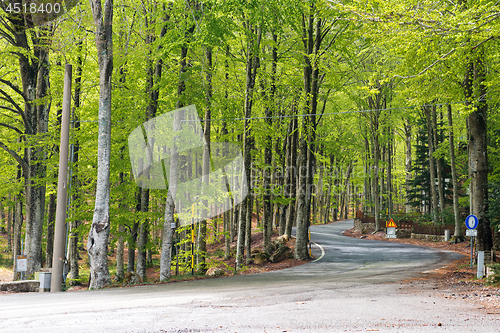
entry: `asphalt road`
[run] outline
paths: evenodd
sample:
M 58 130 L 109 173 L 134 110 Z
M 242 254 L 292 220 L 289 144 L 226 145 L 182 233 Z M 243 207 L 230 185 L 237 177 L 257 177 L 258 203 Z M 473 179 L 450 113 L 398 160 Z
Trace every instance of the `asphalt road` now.
M 391 332 L 500 332 L 499 318 L 480 310 L 474 305 L 465 301 L 445 299 L 437 294 L 428 286 L 406 286 L 397 281 L 419 276 L 459 258 L 460 254 L 403 244 L 362 240 L 341 236 L 341 231 L 353 227 L 351 221 L 312 227 L 313 253 L 318 259 L 314 262 L 284 270 L 260 274 L 159 285 L 83 292 L 14 294 L 0 296 L 0 332 L 346 332 L 370 331 Z

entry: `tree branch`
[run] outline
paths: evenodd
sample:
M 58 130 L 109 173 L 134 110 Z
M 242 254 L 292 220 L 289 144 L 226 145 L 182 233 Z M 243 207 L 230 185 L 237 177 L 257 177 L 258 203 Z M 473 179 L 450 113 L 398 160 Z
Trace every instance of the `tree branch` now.
M 408 76 L 394 75 L 391 79 L 397 78 L 406 79 L 414 78 L 419 76 L 423 74 L 433 67 L 441 61 L 456 51 L 456 48 L 454 48 L 445 54 L 440 57 L 431 64 L 425 68 L 417 74 Z M 464 44 L 460 45 L 463 46 Z
M 27 174 L 29 165 L 27 164 L 25 160 L 14 151 L 10 149 L 1 141 L 0 142 L 0 148 L 4 149 L 4 150 L 12 156 L 19 164 L 23 170 L 25 174 Z
M 23 133 L 22 131 L 15 127 L 11 125 L 3 123 L 0 123 L 0 126 L 2 126 L 13 130 L 22 135 Z
M 8 86 L 17 93 L 23 97 L 24 101 L 28 100 L 27 99 L 23 92 L 15 85 L 11 82 L 7 80 L 1 79 L 0 78 L 0 82 L 1 82 Z

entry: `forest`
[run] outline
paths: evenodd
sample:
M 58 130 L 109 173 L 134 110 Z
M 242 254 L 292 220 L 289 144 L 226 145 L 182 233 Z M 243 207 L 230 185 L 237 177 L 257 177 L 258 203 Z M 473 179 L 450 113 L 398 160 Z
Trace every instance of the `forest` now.
M 111 284 L 107 252 L 116 251 L 116 279 L 133 270 L 143 277 L 154 255 L 160 255 L 160 281 L 167 281 L 172 275 L 175 255 L 187 263 L 195 253 L 194 271 L 208 269 L 207 245 L 222 239 L 225 258 L 235 257 L 237 270 L 252 261 L 251 233 L 262 232 L 264 252 L 270 252 L 272 234 L 291 236 L 295 227 L 294 259 L 308 260 L 308 225 L 352 218 L 358 210 L 375 217 L 376 229 L 381 230 L 384 217 L 409 218 L 434 225 L 455 223 L 454 238 L 463 241 L 461 227 L 467 214 L 475 214 L 479 219 L 477 249 L 490 251 L 500 215 L 500 74 L 500 2 L 484 0 L 410 1 L 392 0 L 155 0 L 98 0 L 66 2 L 34 0 L 36 12 L 13 11 L 15 1 L 1 2 L 0 25 L 0 226 L 7 237 L 9 259 L 21 253 L 21 240 L 28 259 L 27 276 L 52 265 L 58 180 L 65 65 L 72 64 L 67 211 L 67 261 L 70 280 L 80 279 L 79 250 L 88 250 L 91 289 Z M 196 134 L 202 143 L 198 156 L 188 161 L 172 147 L 164 156 L 163 170 L 167 186 L 148 186 L 137 178 L 129 136 L 137 129 L 146 133 L 145 124 L 180 109 L 195 110 Z M 232 177 L 248 184 L 226 198 L 224 207 L 217 209 L 204 186 L 210 182 L 218 142 L 233 146 L 242 156 L 241 168 Z M 181 211 L 191 211 L 175 199 L 180 162 L 190 177 L 199 177 L 202 196 L 195 202 L 205 214 L 194 223 L 179 221 Z M 64 11 L 57 14 L 48 11 L 48 4 L 60 3 Z M 175 117 L 169 136 L 182 132 Z M 252 229 L 252 217 L 257 216 L 257 227 Z

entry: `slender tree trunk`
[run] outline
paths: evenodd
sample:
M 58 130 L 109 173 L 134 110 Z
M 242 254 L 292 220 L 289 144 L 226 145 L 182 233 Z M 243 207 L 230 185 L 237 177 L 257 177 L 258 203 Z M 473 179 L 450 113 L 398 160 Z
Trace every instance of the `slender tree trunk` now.
M 162 235 L 162 242 L 160 264 L 160 281 L 165 281 L 171 277 L 171 262 L 173 238 L 173 229 L 172 227 L 175 223 L 174 212 L 175 200 L 177 188 L 177 182 L 179 178 L 178 165 L 179 167 L 179 151 L 175 143 L 170 149 L 171 156 L 169 178 L 168 182 L 169 186 L 166 202 L 165 213 Z M 177 111 L 174 116 L 173 129 L 174 133 L 181 130 L 181 115 Z M 176 104 L 178 108 L 182 107 L 181 101 Z M 183 88 L 180 92 L 179 97 L 183 94 L 184 90 Z M 174 143 L 178 138 L 179 137 L 174 137 Z M 181 74 L 184 69 L 181 65 Z
M 247 212 L 246 210 L 245 237 L 246 259 L 246 265 L 250 264 L 251 260 L 251 243 L 252 241 L 251 236 L 252 238 L 251 229 L 252 225 L 253 207 L 253 196 L 252 189 L 253 188 L 249 187 L 248 191 Z
M 330 222 L 329 218 L 330 214 L 331 198 L 332 193 L 333 177 L 333 170 L 334 160 L 333 155 L 330 155 L 330 165 L 328 177 L 328 187 L 326 201 L 326 206 L 324 219 L 324 223 L 328 223 Z
M 298 167 L 297 160 L 297 152 L 298 130 L 298 122 L 296 118 L 293 118 L 291 122 L 292 123 L 291 132 L 291 141 L 288 155 L 287 168 L 287 179 L 286 181 L 289 186 L 289 196 L 290 202 L 288 205 L 286 219 L 285 235 L 289 238 L 291 237 L 293 223 L 295 220 L 295 210 L 296 194 L 297 190 L 296 187 L 297 171 Z M 292 114 L 295 109 L 295 104 L 292 104 Z
M 224 237 L 225 243 L 224 260 L 228 260 L 230 257 L 230 245 L 231 241 L 230 236 L 230 215 L 231 211 L 227 209 L 229 209 L 229 203 L 226 203 L 226 210 L 225 210 L 223 215 L 224 223 Z
M 372 199 L 374 204 L 375 226 L 375 232 L 381 231 L 380 218 L 379 179 L 379 167 L 380 153 L 379 140 L 378 127 L 379 115 L 376 111 L 374 115 L 370 115 L 371 122 L 370 122 L 372 138 L 372 143 L 371 147 L 372 151 L 372 157 L 374 162 L 373 166 L 372 187 Z
M 463 238 L 462 231 L 462 222 L 460 219 L 459 211 L 458 192 L 458 184 L 456 168 L 455 155 L 454 139 L 454 135 L 451 104 L 448 104 L 447 107 L 448 123 L 449 129 L 449 138 L 450 160 L 452 177 L 453 195 L 453 206 L 455 222 L 455 227 L 454 236 L 457 238 Z
M 141 276 L 144 282 L 146 278 L 147 252 L 147 247 L 149 230 L 148 226 L 149 224 L 149 220 L 147 216 L 149 209 L 149 190 L 142 187 L 141 192 L 141 217 L 139 225 L 138 235 L 137 250 L 137 265 L 136 270 L 137 274 Z
M 208 189 L 209 183 L 210 164 L 211 124 L 211 109 L 212 87 L 212 73 L 213 69 L 212 60 L 212 51 L 211 47 L 208 47 L 205 53 L 206 57 L 208 70 L 206 76 L 207 84 L 206 99 L 206 104 L 204 128 L 204 138 L 205 144 L 203 154 L 203 169 L 202 182 Z M 206 238 L 207 236 L 207 221 L 204 219 L 200 224 L 200 234 L 198 252 L 198 261 L 201 271 L 205 273 L 206 269 L 205 259 L 207 250 Z M 204 199 L 204 206 L 208 207 L 208 200 Z M 207 216 L 207 212 L 204 208 L 203 212 L 205 219 Z
M 0 198 L 0 215 L 1 225 L 1 229 L 0 231 L 3 233 L 9 233 L 7 229 L 6 230 L 7 224 L 4 207 L 3 204 L 3 198 Z
M 445 207 L 444 198 L 444 189 L 443 182 L 442 169 L 441 158 L 437 156 L 436 161 L 438 188 L 439 207 L 440 215 L 440 220 L 444 219 L 444 211 Z M 435 104 L 432 108 L 432 122 L 433 126 L 432 126 L 434 142 L 433 146 L 435 151 L 437 149 L 439 144 L 438 139 L 437 122 L 436 107 Z
M 411 188 L 410 181 L 411 181 L 412 163 L 411 136 L 412 138 L 411 129 L 411 125 L 406 121 L 404 126 L 405 138 L 406 151 L 405 166 L 405 184 L 406 196 L 410 193 Z M 405 208 L 406 213 L 410 213 L 412 208 L 410 204 L 406 203 Z
M 393 212 L 393 199 L 392 195 L 393 195 L 392 181 L 393 155 L 393 131 L 391 128 L 390 133 L 388 145 L 387 164 L 387 187 L 386 191 L 387 195 L 387 203 L 389 216 L 392 216 Z
M 12 253 L 13 248 L 12 243 L 13 230 L 12 215 L 12 209 L 9 203 L 7 215 L 6 217 L 7 221 L 7 241 L 8 241 L 7 245 L 7 249 L 9 253 Z
M 90 228 L 87 245 L 87 250 L 89 254 L 90 268 L 90 277 L 89 288 L 96 289 L 103 287 L 111 283 L 107 261 L 108 249 L 108 240 L 110 229 L 109 207 L 110 185 L 111 127 L 111 99 L 112 89 L 111 82 L 113 63 L 112 27 L 113 15 L 113 0 L 106 1 L 103 8 L 100 0 L 90 0 L 94 23 L 96 27 L 95 36 L 99 65 L 100 81 L 98 147 L 97 158 L 97 183 L 95 199 L 95 206 L 92 224 Z
M 434 152 L 432 134 L 431 116 L 430 112 L 429 107 L 424 107 L 424 110 L 427 121 L 428 150 L 429 161 L 430 179 L 431 201 L 431 216 L 435 224 L 437 220 L 437 209 L 438 201 L 435 182 L 436 178 L 435 171 L 435 167 L 433 153 Z
M 16 257 L 21 254 L 21 238 L 23 219 L 22 211 L 23 209 L 23 205 L 20 196 L 18 196 L 15 201 L 14 222 L 14 243 L 13 259 L 14 263 L 14 275 L 13 280 L 17 280 L 19 275 L 20 274 L 16 272 L 17 268 L 17 264 Z
M 250 128 L 250 122 L 253 100 L 253 95 L 257 71 L 259 64 L 258 50 L 259 50 L 262 33 L 261 27 L 252 27 L 247 20 L 246 25 L 250 32 L 247 37 L 246 64 L 246 79 L 245 100 L 244 111 L 245 109 L 244 138 L 244 169 L 242 173 L 246 175 L 246 180 L 249 187 L 251 183 L 250 171 L 251 161 L 250 151 L 252 144 L 252 138 Z M 242 201 L 239 219 L 236 265 L 237 270 L 241 267 L 243 256 L 244 236 L 246 217 L 246 213 L 248 201 L 248 197 Z

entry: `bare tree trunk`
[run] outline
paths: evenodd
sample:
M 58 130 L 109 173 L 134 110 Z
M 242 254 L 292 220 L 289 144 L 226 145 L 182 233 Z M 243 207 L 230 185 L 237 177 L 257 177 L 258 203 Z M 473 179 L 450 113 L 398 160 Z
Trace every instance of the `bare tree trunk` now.
M 20 195 L 15 199 L 14 223 L 14 243 L 13 259 L 14 263 L 14 275 L 13 280 L 17 280 L 20 274 L 16 272 L 17 266 L 16 256 L 21 254 L 21 235 L 22 231 L 23 217 L 22 213 L 23 207 Z
M 207 68 L 208 70 L 206 74 L 207 86 L 206 97 L 205 99 L 207 104 L 205 112 L 204 133 L 204 138 L 205 144 L 203 154 L 203 169 L 202 182 L 208 189 L 209 183 L 210 164 L 211 124 L 211 109 L 212 87 L 212 73 L 213 69 L 212 60 L 212 50 L 210 45 L 205 52 L 207 63 Z M 207 250 L 206 238 L 207 236 L 207 224 L 206 217 L 208 216 L 205 208 L 203 212 L 205 219 L 200 222 L 200 234 L 198 252 L 198 261 L 201 271 L 205 273 L 206 269 L 205 259 Z M 204 206 L 208 207 L 208 200 L 204 199 Z
M 439 207 L 440 215 L 440 220 L 444 221 L 444 211 L 445 207 L 444 198 L 444 191 L 442 171 L 441 158 L 437 156 L 436 161 L 437 172 L 438 188 Z M 432 108 L 432 122 L 433 126 L 432 126 L 434 142 L 433 146 L 435 151 L 437 149 L 439 144 L 438 139 L 436 107 L 435 104 Z
M 252 189 L 250 186 L 248 190 L 248 195 L 246 218 L 245 228 L 246 228 L 245 232 L 245 236 L 246 260 L 246 265 L 250 264 L 251 258 L 251 228 L 252 224 L 253 208 L 253 194 Z
M 225 210 L 223 215 L 224 223 L 224 233 L 225 247 L 224 260 L 228 260 L 230 257 L 230 245 L 231 241 L 230 236 L 230 215 L 231 211 L 229 210 Z M 229 207 L 229 203 L 226 203 L 226 209 L 230 208 Z
M 492 247 L 492 236 L 490 222 L 487 216 L 488 208 L 488 175 L 487 136 L 487 116 L 488 108 L 486 99 L 487 93 L 486 87 L 484 83 L 486 72 L 484 62 L 484 50 L 476 50 L 475 58 L 473 66 L 469 66 L 466 76 L 466 82 L 464 86 L 466 93 L 467 104 L 474 103 L 473 112 L 468 116 L 469 152 L 469 160 L 472 177 L 471 182 L 473 187 L 472 192 L 473 200 L 472 213 L 477 216 L 479 220 L 477 242 L 477 251 L 490 251 Z M 473 81 L 474 87 L 471 86 Z M 475 97 L 472 92 L 476 93 Z
M 405 168 L 405 188 L 407 196 L 411 189 L 410 183 L 411 179 L 412 164 L 411 137 L 412 137 L 411 130 L 411 125 L 406 122 L 404 126 L 405 138 L 406 151 Z M 407 203 L 405 207 L 406 214 L 407 213 L 411 212 L 412 206 Z
M 146 278 L 146 264 L 147 246 L 149 230 L 148 226 L 149 222 L 147 215 L 149 210 L 149 190 L 142 187 L 141 192 L 141 213 L 142 211 L 139 227 L 137 247 L 138 252 L 137 255 L 137 265 L 136 270 L 137 274 L 141 276 L 144 282 Z
M 135 254 L 136 248 L 137 234 L 139 223 L 138 221 L 134 221 L 131 229 L 129 237 L 127 241 L 128 254 L 127 267 L 127 272 L 129 273 L 134 271 L 135 267 Z M 138 189 L 136 196 L 141 194 L 140 193 L 140 189 Z M 140 202 L 138 205 L 139 209 L 137 210 L 140 210 Z
M 386 190 L 387 196 L 387 203 L 389 216 L 392 216 L 393 212 L 392 183 L 392 172 L 393 162 L 392 164 L 393 156 L 393 131 L 394 130 L 390 129 L 390 134 L 388 143 L 387 162 L 387 186 Z
M 329 223 L 330 210 L 331 200 L 332 191 L 333 179 L 333 170 L 334 160 L 333 155 L 330 155 L 330 165 L 328 178 L 328 187 L 326 199 L 326 206 L 324 218 L 324 223 Z
M 12 253 L 13 248 L 12 243 L 13 230 L 12 215 L 12 209 L 10 205 L 10 203 L 8 207 L 8 212 L 6 217 L 7 219 L 7 235 L 8 241 L 7 245 L 8 247 L 7 249 L 9 253 Z
M 95 38 L 98 56 L 100 79 L 99 114 L 98 147 L 97 160 L 97 183 L 95 199 L 95 207 L 93 219 L 88 238 L 87 247 L 90 263 L 90 277 L 89 288 L 96 289 L 103 287 L 111 283 L 108 266 L 107 256 L 108 252 L 108 239 L 110 230 L 109 207 L 110 183 L 111 128 L 111 97 L 112 91 L 111 80 L 113 64 L 112 24 L 113 18 L 113 0 L 106 1 L 103 8 L 100 0 L 90 0 L 94 23 L 96 27 Z
M 164 222 L 162 232 L 162 242 L 160 264 L 160 281 L 165 281 L 171 277 L 171 261 L 173 237 L 173 230 L 172 226 L 175 225 L 174 211 L 175 205 L 175 200 L 177 188 L 177 182 L 179 178 L 179 173 L 178 169 L 179 163 L 179 152 L 175 143 L 170 149 L 171 157 L 170 165 L 169 180 L 168 182 L 169 186 L 166 202 Z M 181 130 L 181 115 L 177 111 L 174 116 L 173 129 L 174 133 Z M 183 106 L 180 101 L 176 104 L 178 108 Z M 184 90 L 183 88 L 180 92 L 179 97 L 183 94 Z M 174 143 L 178 138 L 179 137 L 174 137 Z M 184 69 L 181 65 L 181 73 Z
M 374 204 L 375 226 L 375 232 L 381 231 L 380 218 L 380 210 L 379 187 L 379 171 L 380 149 L 379 145 L 378 122 L 379 112 L 375 112 L 375 114 L 370 114 L 370 122 L 372 138 L 372 143 L 371 147 L 372 151 L 372 157 L 374 161 L 373 169 L 372 186 L 372 199 Z
M 291 142 L 288 156 L 287 169 L 287 184 L 290 184 L 289 189 L 289 199 L 291 199 L 288 205 L 286 219 L 285 235 L 290 238 L 291 236 L 294 220 L 295 222 L 295 210 L 296 196 L 297 190 L 296 185 L 298 165 L 297 154 L 298 130 L 298 122 L 295 117 L 292 121 L 291 138 Z M 292 104 L 292 111 L 295 110 L 295 104 Z
M 246 65 L 246 80 L 244 114 L 245 112 L 244 137 L 244 169 L 242 173 L 246 175 L 247 184 L 250 186 L 251 180 L 250 173 L 251 159 L 250 152 L 252 144 L 251 139 L 250 122 L 253 100 L 253 95 L 257 71 L 259 64 L 258 52 L 262 35 L 262 31 L 260 27 L 253 27 L 247 20 L 246 25 L 249 32 L 247 36 Z M 239 219 L 237 252 L 236 261 L 236 268 L 240 269 L 243 259 L 244 237 L 246 217 L 246 213 L 248 201 L 248 197 L 242 201 Z
M 4 207 L 3 204 L 3 198 L 0 198 L 0 216 L 1 228 L 0 232 L 9 234 L 7 228 L 6 230 L 7 224 Z
M 434 224 L 437 220 L 437 204 L 438 206 L 437 199 L 438 201 L 435 182 L 436 178 L 435 173 L 435 167 L 433 154 L 434 150 L 433 145 L 432 132 L 431 117 L 429 107 L 423 107 L 424 111 L 427 121 L 428 147 L 429 164 L 430 174 L 430 179 L 431 201 L 431 213 Z
M 121 223 L 118 228 L 118 233 L 119 233 L 117 245 L 116 264 L 116 277 L 117 281 L 122 281 L 124 277 L 124 240 L 125 226 Z
M 459 211 L 458 192 L 458 182 L 457 178 L 455 156 L 454 135 L 451 104 L 448 104 L 447 107 L 448 122 L 449 130 L 449 138 L 450 160 L 452 177 L 453 195 L 453 206 L 455 222 L 455 229 L 454 236 L 457 238 L 463 238 L 462 231 L 462 222 L 460 219 Z

